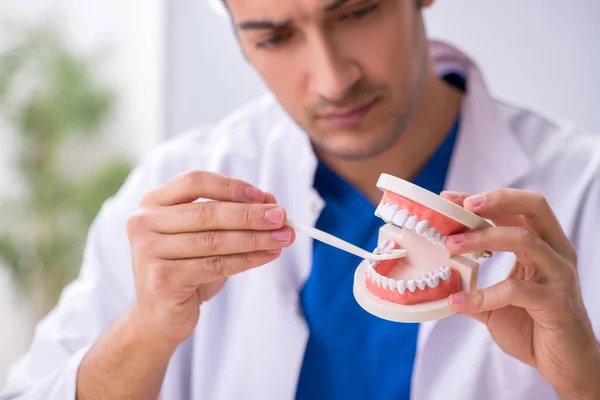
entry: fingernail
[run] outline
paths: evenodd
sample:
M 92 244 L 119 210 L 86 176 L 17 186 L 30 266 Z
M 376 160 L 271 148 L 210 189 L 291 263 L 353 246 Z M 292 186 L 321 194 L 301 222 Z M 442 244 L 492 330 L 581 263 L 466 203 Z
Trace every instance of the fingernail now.
M 459 293 L 452 294 L 450 297 L 450 302 L 453 304 L 460 304 L 464 303 L 465 295 L 463 292 L 459 292 Z
M 484 202 L 485 198 L 483 195 L 478 195 L 470 197 L 469 197 L 466 199 L 465 200 L 470 206 L 475 207 L 479 206 Z
M 290 240 L 292 234 L 290 229 L 289 228 L 285 228 L 281 230 L 279 230 L 274 232 L 273 235 L 276 239 L 282 242 L 286 242 Z
M 266 212 L 266 217 L 267 221 L 273 224 L 278 225 L 282 224 L 284 218 L 284 214 L 282 210 L 279 208 L 273 208 L 275 209 L 271 209 Z
M 253 202 L 262 202 L 265 196 L 263 192 L 259 189 L 253 186 L 249 186 L 246 190 L 246 196 Z
M 443 193 L 445 197 L 449 198 L 454 200 L 459 198 L 461 196 L 458 193 L 450 191 L 444 191 Z
M 452 242 L 457 244 L 463 242 L 465 238 L 465 235 L 463 234 L 455 234 L 457 235 L 452 235 L 448 237 L 448 241 L 449 240 Z

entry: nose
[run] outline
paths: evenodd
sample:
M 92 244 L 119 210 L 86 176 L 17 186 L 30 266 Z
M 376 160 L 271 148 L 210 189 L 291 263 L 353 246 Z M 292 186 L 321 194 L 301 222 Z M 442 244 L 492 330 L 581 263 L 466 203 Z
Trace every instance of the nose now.
M 357 63 L 348 58 L 343 56 L 339 50 L 331 43 L 324 39 L 313 40 L 311 54 L 309 58 L 310 65 L 309 90 L 330 101 L 331 102 L 342 101 L 348 92 L 357 82 L 361 76 L 361 70 Z

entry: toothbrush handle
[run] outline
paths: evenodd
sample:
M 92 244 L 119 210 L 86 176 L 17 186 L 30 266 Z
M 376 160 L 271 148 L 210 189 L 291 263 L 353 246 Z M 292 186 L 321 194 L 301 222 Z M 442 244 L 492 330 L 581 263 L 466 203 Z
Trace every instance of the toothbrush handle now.
M 388 258 L 382 255 L 378 255 L 368 252 L 363 249 L 345 241 L 335 236 L 312 227 L 301 224 L 289 219 L 286 220 L 286 225 L 309 236 L 310 237 L 357 256 L 364 259 L 375 261 Z M 388 257 L 393 258 L 395 257 Z

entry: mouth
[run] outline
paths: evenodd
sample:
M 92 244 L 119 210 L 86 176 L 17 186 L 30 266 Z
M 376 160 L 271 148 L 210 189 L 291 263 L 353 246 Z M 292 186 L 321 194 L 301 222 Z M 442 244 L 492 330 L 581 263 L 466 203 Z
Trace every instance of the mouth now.
M 373 253 L 385 253 L 398 248 L 406 249 L 408 254 L 404 258 L 377 262 L 362 261 L 355 276 L 355 296 L 360 305 L 368 311 L 383 318 L 399 321 L 423 321 L 438 318 L 452 314 L 445 299 L 453 293 L 472 290 L 476 284 L 479 264 L 471 259 L 450 253 L 444 245 L 447 237 L 454 234 L 491 226 L 487 221 L 457 205 L 409 182 L 384 174 L 376 186 L 383 191 L 383 197 L 374 214 L 387 223 L 380 229 L 378 245 Z
M 368 102 L 361 105 L 320 115 L 320 118 L 337 127 L 342 128 L 358 124 L 363 121 L 371 110 L 380 99 L 376 97 Z

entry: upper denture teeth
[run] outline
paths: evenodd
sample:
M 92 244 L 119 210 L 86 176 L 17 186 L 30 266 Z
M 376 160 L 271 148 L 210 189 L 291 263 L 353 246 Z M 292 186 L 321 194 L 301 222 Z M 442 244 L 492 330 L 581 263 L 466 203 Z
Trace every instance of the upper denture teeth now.
M 415 229 L 418 223 L 418 218 L 414 215 L 413 215 L 409 217 L 404 226 L 410 229 Z
M 445 242 L 447 238 L 446 234 L 445 236 L 441 236 L 439 241 L 438 243 L 443 246 L 444 244 L 445 246 Z
M 435 232 L 432 239 L 434 242 L 439 243 L 441 238 L 441 234 L 439 232 Z
M 409 217 L 409 214 L 407 209 L 400 209 L 393 218 L 392 221 L 393 224 L 399 227 L 403 227 Z
M 403 280 L 398 280 L 397 283 L 397 288 L 396 288 L 399 293 L 400 294 L 404 294 L 405 291 L 407 286 L 406 287 L 406 282 Z
M 386 207 L 386 206 L 382 201 L 378 206 L 374 214 L 378 217 L 381 218 L 383 217 L 383 211 Z
M 385 206 L 385 207 L 382 211 L 382 218 L 387 222 L 393 219 L 393 218 L 397 211 L 397 206 L 394 204 L 389 204 Z
M 435 234 L 435 230 L 432 226 L 425 231 L 424 236 L 431 241 Z
M 427 220 L 423 220 L 419 222 L 418 222 L 417 226 L 416 224 L 415 230 L 419 235 L 423 235 L 428 228 L 428 222 Z
M 394 241 L 389 239 L 382 242 L 379 247 L 382 251 L 389 251 L 393 249 L 394 249 L 395 245 Z

